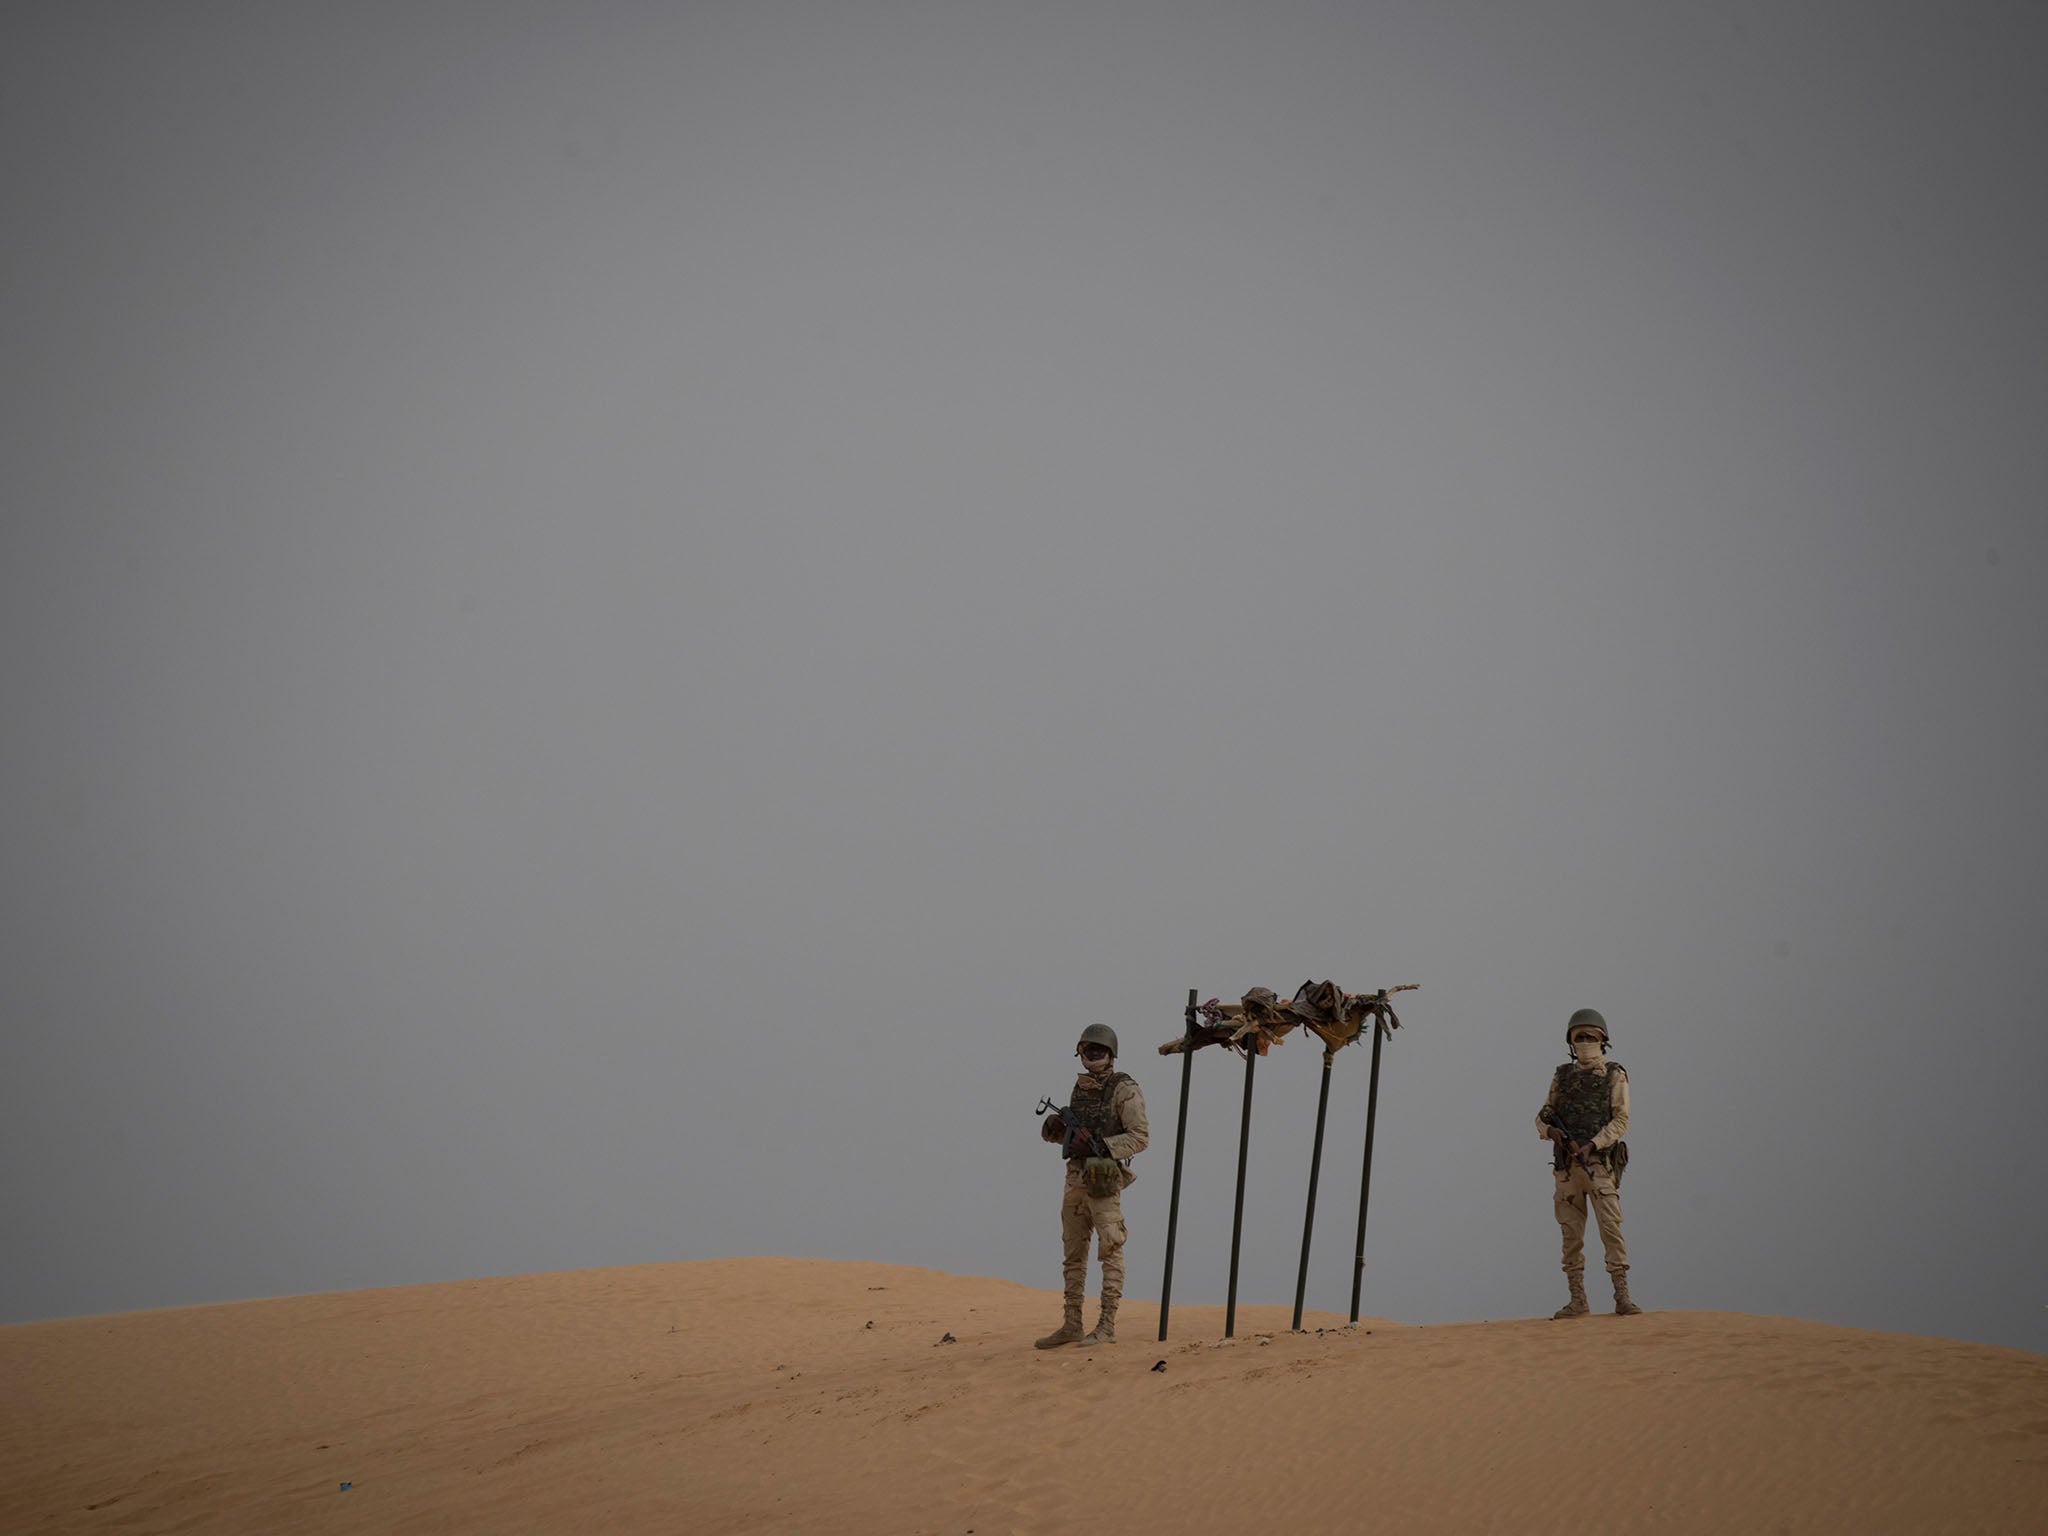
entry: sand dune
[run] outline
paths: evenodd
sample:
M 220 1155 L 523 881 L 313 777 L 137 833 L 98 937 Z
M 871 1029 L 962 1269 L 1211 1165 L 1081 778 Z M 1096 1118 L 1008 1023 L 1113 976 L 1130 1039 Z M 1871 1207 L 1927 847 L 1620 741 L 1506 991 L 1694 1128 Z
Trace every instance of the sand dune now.
M 1006 1282 L 873 1263 L 740 1258 L 248 1302 L 0 1328 L 0 1525 L 9 1531 L 937 1533 L 1389 1530 L 1395 1532 L 2048 1532 L 2048 1358 L 2023 1351 L 1737 1314 L 1680 1312 L 1421 1327 L 1312 1314 L 1294 1336 L 1285 1306 L 1240 1307 L 1238 1341 L 1220 1348 L 1221 1308 L 1175 1306 L 1172 1342 L 1158 1345 L 1156 1307 L 1128 1304 L 1118 1347 L 1034 1352 L 1028 1341 L 1057 1319 L 1057 1295 Z

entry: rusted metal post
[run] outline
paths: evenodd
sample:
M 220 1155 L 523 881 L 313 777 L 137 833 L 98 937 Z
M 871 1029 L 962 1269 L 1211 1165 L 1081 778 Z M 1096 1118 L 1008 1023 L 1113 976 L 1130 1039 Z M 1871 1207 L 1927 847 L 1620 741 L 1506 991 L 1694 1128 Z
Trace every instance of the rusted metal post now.
M 1190 988 L 1186 1005 L 1182 1079 L 1180 1088 L 1178 1121 L 1161 1296 L 1158 1339 L 1163 1343 L 1167 1337 L 1170 1300 L 1185 1145 L 1185 1128 L 1189 1101 L 1197 989 Z
M 1246 1060 L 1239 1155 L 1237 1172 L 1227 1300 L 1225 1338 L 1234 1337 L 1234 1328 L 1248 1143 L 1258 1037 L 1255 1031 L 1245 1042 Z
M 1355 1324 L 1359 1321 L 1363 1271 L 1365 1264 L 1365 1238 L 1376 1119 L 1376 1108 L 1382 1043 L 1387 1030 L 1387 1022 L 1376 1014 L 1373 1018 L 1373 1044 L 1370 1071 L 1367 1124 L 1366 1128 L 1354 1275 L 1351 1297 L 1350 1322 Z
M 1313 1143 L 1312 1160 L 1291 1329 L 1301 1330 L 1304 1306 L 1306 1275 L 1309 1258 L 1319 1179 L 1319 1173 L 1332 1071 L 1334 1052 L 1327 1047 L 1323 1053 L 1321 1083 Z

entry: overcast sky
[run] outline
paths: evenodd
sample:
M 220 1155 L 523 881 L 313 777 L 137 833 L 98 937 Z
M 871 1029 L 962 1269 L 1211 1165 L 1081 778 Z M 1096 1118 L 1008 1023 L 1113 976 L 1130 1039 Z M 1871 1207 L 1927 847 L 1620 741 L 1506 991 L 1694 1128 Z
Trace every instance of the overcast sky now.
M 10 6 L 0 53 L 0 719 L 0 1018 L 0 1321 L 534 1270 L 774 1252 L 904 1262 L 1059 1286 L 1059 1170 L 1030 1109 L 1070 1085 L 1079 1027 L 1115 1025 L 1155 1127 L 1129 1195 L 1131 1294 L 1157 1298 L 1165 1235 L 1184 996 L 1418 982 L 1385 1060 L 1364 1307 L 1411 1323 L 1546 1314 L 1564 1298 L 1536 1111 L 1574 1008 L 1601 1008 L 1635 1087 L 1625 1208 L 1636 1298 L 2048 1348 L 2044 1019 L 2048 414 L 2047 13 L 2034 4 L 493 3 Z M 1291 1300 L 1320 1058 L 1293 1038 L 1259 1066 L 1241 1300 Z M 1223 1299 L 1242 1067 L 1215 1049 L 1195 1059 L 1175 1301 Z M 1337 1060 L 1309 1305 L 1348 1306 L 1368 1055 Z

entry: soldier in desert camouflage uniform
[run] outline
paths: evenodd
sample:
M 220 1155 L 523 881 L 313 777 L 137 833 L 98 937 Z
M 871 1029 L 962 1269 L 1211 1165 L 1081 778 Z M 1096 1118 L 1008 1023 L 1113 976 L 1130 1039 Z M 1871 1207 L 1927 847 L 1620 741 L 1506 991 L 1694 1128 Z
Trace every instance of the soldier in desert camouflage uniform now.
M 1590 1311 L 1584 1288 L 1584 1242 L 1588 1202 L 1592 1205 L 1614 1294 L 1616 1314 L 1633 1316 L 1643 1310 L 1631 1300 L 1627 1283 L 1628 1257 L 1622 1234 L 1618 1184 L 1628 1156 L 1623 1138 L 1630 1125 L 1629 1079 L 1619 1063 L 1605 1059 L 1610 1037 L 1600 1012 L 1581 1008 L 1568 1020 L 1567 1037 L 1574 1059 L 1556 1068 L 1537 1124 L 1539 1133 L 1554 1144 L 1554 1213 L 1562 1232 L 1562 1261 L 1569 1288 L 1569 1301 L 1553 1315 L 1557 1318 L 1581 1317 Z
M 1082 1030 L 1075 1052 L 1083 1062 L 1068 1108 L 1074 1124 L 1061 1114 L 1048 1115 L 1040 1124 L 1043 1140 L 1064 1143 L 1068 1158 L 1061 1206 L 1064 1247 L 1064 1313 L 1061 1328 L 1035 1341 L 1042 1350 L 1078 1341 L 1088 1346 L 1115 1343 L 1114 1323 L 1125 1280 L 1124 1250 L 1127 1234 L 1120 1193 L 1136 1178 L 1125 1164 L 1148 1145 L 1149 1129 L 1142 1094 L 1134 1079 L 1114 1068 L 1118 1037 L 1108 1026 L 1097 1023 Z M 1082 1333 L 1090 1234 L 1095 1238 L 1102 1274 L 1100 1309 L 1094 1330 Z

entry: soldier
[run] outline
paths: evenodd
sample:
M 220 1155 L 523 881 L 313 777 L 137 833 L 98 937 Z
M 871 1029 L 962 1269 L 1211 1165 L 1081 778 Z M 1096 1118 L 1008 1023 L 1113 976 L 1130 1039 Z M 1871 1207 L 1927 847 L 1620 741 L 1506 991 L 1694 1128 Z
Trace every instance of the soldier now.
M 1566 1032 L 1573 1059 L 1557 1068 L 1537 1122 L 1539 1131 L 1554 1147 L 1554 1213 L 1562 1231 L 1562 1265 L 1569 1284 L 1569 1301 L 1553 1315 L 1559 1319 L 1586 1315 L 1590 1311 L 1584 1287 L 1584 1240 L 1589 1197 L 1595 1213 L 1618 1315 L 1637 1315 L 1643 1310 L 1630 1299 L 1618 1187 L 1627 1159 L 1626 1134 L 1630 1117 L 1629 1082 L 1621 1064 L 1605 1059 L 1610 1037 L 1601 1013 L 1582 1008 L 1571 1015 Z
M 1123 1249 L 1128 1234 L 1119 1196 L 1135 1177 L 1126 1164 L 1148 1145 L 1149 1131 L 1143 1098 L 1135 1079 L 1113 1068 L 1118 1043 L 1114 1030 L 1097 1022 L 1082 1030 L 1075 1050 L 1085 1067 L 1077 1079 L 1066 1114 L 1050 1114 L 1040 1123 L 1043 1140 L 1063 1143 L 1068 1160 L 1062 1202 L 1064 1250 L 1064 1313 L 1061 1328 L 1034 1342 L 1042 1350 L 1078 1341 L 1086 1346 L 1115 1343 L 1114 1324 L 1125 1276 Z M 1095 1329 L 1082 1333 L 1090 1233 L 1095 1236 L 1102 1273 L 1100 1308 Z

